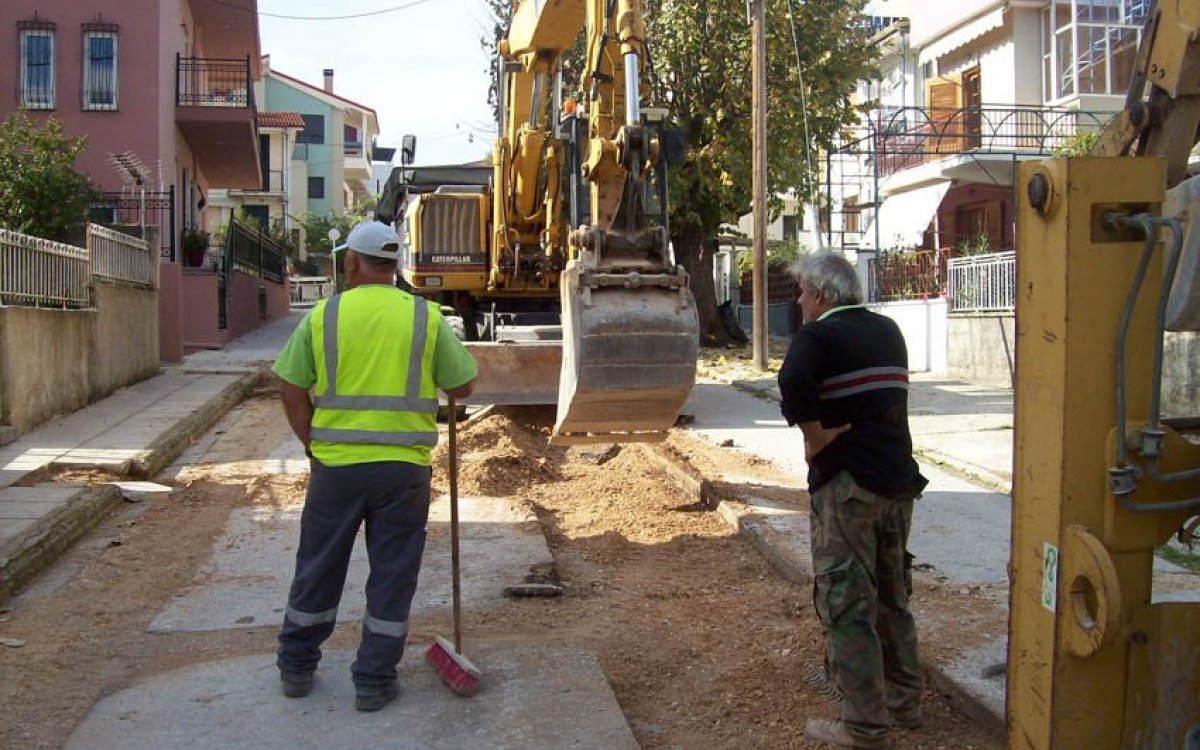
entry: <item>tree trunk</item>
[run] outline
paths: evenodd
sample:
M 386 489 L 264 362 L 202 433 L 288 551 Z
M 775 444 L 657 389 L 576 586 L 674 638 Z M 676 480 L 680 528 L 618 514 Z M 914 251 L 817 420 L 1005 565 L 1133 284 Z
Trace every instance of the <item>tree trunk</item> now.
M 716 245 L 715 237 L 707 236 L 702 226 L 688 222 L 685 226 L 679 227 L 672 240 L 677 262 L 683 266 L 690 275 L 691 289 L 696 302 L 700 326 L 700 343 L 704 346 L 720 346 L 734 343 L 723 324 L 716 303 L 713 275 L 713 256 Z

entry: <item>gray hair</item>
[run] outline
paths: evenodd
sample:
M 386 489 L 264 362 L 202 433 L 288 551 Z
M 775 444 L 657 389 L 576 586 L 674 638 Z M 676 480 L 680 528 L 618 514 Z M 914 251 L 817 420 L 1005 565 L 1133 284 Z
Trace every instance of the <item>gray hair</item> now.
M 861 304 L 863 296 L 856 270 L 842 255 L 826 251 L 822 251 L 801 258 L 793 267 L 793 273 L 800 282 L 806 284 L 819 293 L 836 306 Z

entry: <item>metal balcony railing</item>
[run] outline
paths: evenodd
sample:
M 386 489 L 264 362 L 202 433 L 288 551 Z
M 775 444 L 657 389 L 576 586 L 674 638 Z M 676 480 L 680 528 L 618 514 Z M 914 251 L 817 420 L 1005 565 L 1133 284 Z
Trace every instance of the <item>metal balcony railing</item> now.
M 178 106 L 255 109 L 251 67 L 249 55 L 244 59 L 221 59 L 177 56 L 176 75 L 176 100 Z
M 346 141 L 344 144 L 344 155 L 347 156 L 358 157 L 364 155 L 364 145 L 362 141 Z
M 1079 133 L 1100 131 L 1112 113 L 1074 110 L 1065 108 L 1012 106 L 1004 107 L 979 106 L 954 109 L 905 107 L 878 111 L 868 124 L 868 133 L 860 139 L 859 149 L 873 155 L 878 176 L 882 178 L 923 163 L 955 154 L 978 153 L 1019 154 L 1048 154 L 1067 145 Z

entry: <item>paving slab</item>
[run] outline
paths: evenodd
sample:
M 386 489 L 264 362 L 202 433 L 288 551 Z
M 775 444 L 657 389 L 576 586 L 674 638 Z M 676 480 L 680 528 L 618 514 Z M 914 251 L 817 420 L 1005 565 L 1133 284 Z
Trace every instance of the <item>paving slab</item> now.
M 273 653 L 205 664 L 156 677 L 100 700 L 68 741 L 65 750 L 124 750 L 129 747 L 162 750 L 225 750 L 229 748 L 284 750 L 318 746 L 327 750 L 358 750 L 381 747 L 397 750 L 461 750 L 468 747 L 501 750 L 637 750 L 638 745 L 595 658 L 579 649 L 539 641 L 468 644 L 467 652 L 484 673 L 479 694 L 467 700 L 453 696 L 423 660 L 423 643 L 410 646 L 401 665 L 402 692 L 398 700 L 375 713 L 355 712 L 349 669 L 354 654 L 347 651 L 326 651 L 313 693 L 301 700 L 281 697 Z
M 215 419 L 241 400 L 256 381 L 256 374 L 216 375 L 165 373 L 128 387 L 102 401 L 40 427 L 0 450 L 0 488 L 11 486 L 31 472 L 53 463 L 80 466 L 102 466 L 133 473 L 152 473 L 175 457 L 191 440 L 204 432 Z
M 277 625 L 281 622 L 291 579 L 299 534 L 300 508 L 259 508 L 236 508 L 221 537 L 214 543 L 212 560 L 200 572 L 195 584 L 174 596 L 149 626 L 149 631 L 162 633 L 218 630 Z M 460 545 L 463 568 L 463 600 L 466 611 L 486 610 L 503 604 L 503 588 L 524 582 L 533 569 L 554 564 L 540 526 L 530 510 L 507 499 L 463 496 L 460 500 Z M 427 541 L 418 590 L 413 603 L 412 619 L 422 621 L 441 619 L 450 606 L 451 594 L 448 501 L 439 497 L 431 507 Z M 363 592 L 369 569 L 362 533 L 356 542 L 338 616 L 340 622 L 360 621 L 366 607 Z

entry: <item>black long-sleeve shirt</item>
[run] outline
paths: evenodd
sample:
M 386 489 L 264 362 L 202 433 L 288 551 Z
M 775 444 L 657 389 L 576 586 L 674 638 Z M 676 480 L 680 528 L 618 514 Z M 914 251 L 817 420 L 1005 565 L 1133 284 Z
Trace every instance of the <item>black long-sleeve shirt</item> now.
M 821 320 L 804 325 L 796 331 L 778 377 L 782 398 L 781 409 L 790 426 L 816 420 L 828 429 L 849 423 L 853 426 L 809 460 L 809 491 L 814 491 L 842 471 L 848 471 L 858 485 L 876 494 L 914 497 L 927 484 L 912 456 L 912 443 L 907 416 L 908 359 L 904 339 L 897 325 L 890 319 L 859 307 L 836 310 Z

